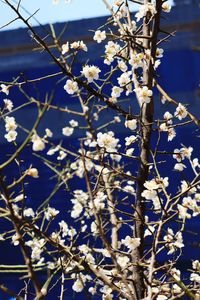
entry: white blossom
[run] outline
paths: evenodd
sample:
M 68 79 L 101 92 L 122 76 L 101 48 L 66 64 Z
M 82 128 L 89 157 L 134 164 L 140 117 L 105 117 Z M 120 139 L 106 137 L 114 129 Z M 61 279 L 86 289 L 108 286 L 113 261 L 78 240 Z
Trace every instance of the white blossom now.
M 66 136 L 71 136 L 73 134 L 74 130 L 74 129 L 75 128 L 71 127 L 65 126 L 67 127 L 62 128 L 62 134 Z
M 63 219 L 60 223 L 59 221 L 60 230 L 62 231 L 62 236 L 64 237 L 68 235 L 68 231 L 69 229 L 67 224 Z
M 163 56 L 164 50 L 161 48 L 157 48 L 156 51 L 156 57 L 158 58 L 162 58 Z
M 194 158 L 192 161 L 192 164 L 194 168 L 198 168 L 196 167 L 200 168 L 200 164 L 198 158 Z
M 191 214 L 188 213 L 188 208 L 182 205 L 178 204 L 177 207 L 178 211 L 178 215 L 180 219 L 185 219 L 183 220 L 188 219 L 189 219 L 191 218 Z
M 121 121 L 120 117 L 119 116 L 115 116 L 114 119 L 115 124 L 116 123 L 120 123 Z
M 180 149 L 175 149 L 174 151 L 175 155 L 174 153 L 173 158 L 174 158 L 179 162 L 180 162 L 185 159 L 185 158 L 190 159 L 193 151 L 193 149 L 190 145 L 189 147 L 184 147 Z
M 81 279 L 79 278 L 75 281 L 72 287 L 73 290 L 77 293 L 79 293 L 83 290 L 84 286 L 83 284 L 84 282 L 83 278 L 81 276 Z
M 164 131 L 167 131 L 168 135 L 168 141 L 172 141 L 176 136 L 176 132 L 174 128 L 172 127 L 167 127 L 167 125 Z
M 144 183 L 144 187 L 149 190 L 151 191 L 154 190 L 158 189 L 160 185 L 159 186 L 159 182 L 158 182 L 154 179 L 147 181 Z
M 141 196 L 148 200 L 155 200 L 153 199 L 157 198 L 157 192 L 154 190 L 144 190 L 141 194 Z
M 5 241 L 5 239 L 3 235 L 4 234 L 0 234 L 0 242 L 3 241 Z
M 26 242 L 24 243 L 29 247 L 30 247 L 32 251 L 31 256 L 32 259 L 35 260 L 39 260 L 41 259 L 41 255 L 43 251 L 43 248 L 46 242 L 45 243 L 45 239 L 42 238 L 42 239 L 33 238 L 33 239 Z
M 129 83 L 130 83 L 130 73 L 128 72 L 124 72 L 126 73 L 122 73 L 120 77 L 118 77 L 117 81 L 118 79 L 118 85 L 119 83 L 120 87 L 123 87 Z
M 34 178 L 38 178 L 39 176 L 38 169 L 36 168 L 31 168 L 27 171 L 27 175 L 28 175 Z
M 158 58 L 154 63 L 154 68 L 155 70 L 160 66 L 161 62 Z
M 169 183 L 169 178 L 167 177 L 164 178 L 160 177 L 161 178 L 156 178 L 151 180 L 147 180 L 144 184 L 144 187 L 146 187 L 146 189 L 150 190 L 150 191 L 158 189 L 164 187 L 168 187 Z
M 185 169 L 183 168 L 187 168 L 186 167 L 183 163 L 177 163 L 176 165 L 175 163 L 174 170 L 181 172 Z
M 14 117 L 12 117 L 6 116 L 5 119 L 5 128 L 7 132 L 11 131 L 15 131 L 15 130 L 17 127 L 17 125 Z
M 168 127 L 166 123 L 162 123 L 162 125 L 161 123 L 159 127 L 160 131 L 167 132 L 169 128 Z
M 133 195 L 135 195 L 135 190 L 131 185 L 127 185 L 123 188 L 123 192 L 124 191 Z
M 85 170 L 85 167 L 87 171 L 91 171 L 94 166 L 94 164 L 92 160 L 88 158 L 85 158 L 85 160 L 84 164 L 82 158 L 78 159 L 75 162 L 71 163 L 70 168 L 75 171 L 76 176 L 81 177 L 79 178 L 83 178 Z M 88 151 L 86 155 L 89 155 Z
M 119 98 L 120 97 L 122 92 L 123 92 L 123 89 L 117 86 L 114 86 L 112 89 L 111 97 L 114 98 Z
M 85 66 L 84 66 L 81 72 L 86 78 L 89 83 L 93 82 L 94 80 L 98 80 L 99 78 L 99 74 L 101 71 L 99 68 L 93 65 L 87 65 Z
M 169 298 L 167 296 L 163 295 L 158 295 L 156 299 L 157 300 L 167 300 Z
M 130 56 L 129 63 L 133 68 L 134 69 L 140 68 L 141 66 L 141 69 L 144 65 L 144 60 L 143 62 L 144 56 L 144 54 L 142 53 L 137 53 L 131 52 Z
M 171 270 L 171 274 L 175 280 L 180 281 L 181 275 L 180 269 L 179 271 L 177 268 L 172 268 Z
M 128 146 L 129 146 L 134 143 L 137 139 L 137 137 L 133 135 L 130 136 L 125 138 L 125 142 L 126 140 L 125 145 Z
M 20 245 L 19 244 L 19 237 L 17 233 L 13 235 L 12 236 L 12 242 L 14 246 Z
M 135 119 L 131 119 L 133 120 L 126 120 L 125 123 L 125 127 L 129 128 L 131 130 L 135 130 L 137 127 L 137 120 Z
M 5 99 L 3 100 L 5 105 L 5 109 L 7 109 L 10 113 L 12 111 L 13 107 L 13 102 L 12 101 L 8 99 Z
M 95 295 L 97 291 L 96 292 L 96 288 L 92 287 L 91 286 L 88 290 L 88 292 L 92 294 L 94 296 Z
M 92 222 L 91 225 L 91 231 L 94 235 L 98 235 L 99 233 L 97 225 L 95 222 Z
M 60 233 L 58 232 L 52 232 L 51 237 L 51 239 L 55 241 L 57 243 L 63 246 L 64 246 L 65 240 L 61 238 Z
M 121 243 L 125 245 L 128 249 L 132 251 L 138 247 L 140 246 L 140 238 L 131 238 L 130 236 L 126 236 L 126 238 L 121 240 Z
M 62 48 L 62 55 L 65 55 L 69 50 L 69 42 L 68 42 L 64 44 L 63 44 L 61 48 Z
M 11 142 L 15 141 L 17 136 L 17 132 L 13 130 L 10 131 L 6 134 L 4 135 L 5 139 L 9 142 Z
M 67 153 L 62 150 L 60 150 L 59 153 L 58 157 L 57 155 L 57 160 L 61 160 L 60 161 L 65 159 L 65 158 L 67 155 Z
M 76 50 L 82 50 L 86 52 L 88 51 L 86 50 L 88 50 L 86 45 L 82 40 L 80 41 L 74 42 L 70 44 L 71 49 Z
M 53 155 L 57 152 L 59 151 L 60 147 L 58 146 L 55 147 L 48 150 L 47 155 L 51 156 L 52 155 Z
M 45 129 L 46 137 L 52 138 L 50 137 L 53 137 L 53 135 L 52 131 L 48 128 Z
M 74 128 L 78 126 L 78 122 L 72 119 L 72 120 L 69 121 L 70 126 Z
M 7 95 L 9 95 L 9 87 L 11 87 L 4 84 L 2 84 L 0 85 L 1 89 L 0 92 L 2 92 L 6 94 Z
M 72 95 L 73 94 L 77 92 L 78 92 L 78 86 L 77 82 L 76 82 L 72 80 L 68 79 L 66 82 L 66 85 L 65 83 L 64 88 L 67 93 Z
M 71 212 L 71 216 L 72 218 L 76 218 L 79 217 L 83 210 L 83 205 L 81 203 L 77 202 L 78 203 L 75 203 Z
M 189 146 L 190 147 L 185 147 L 181 148 L 181 151 L 184 157 L 188 159 L 190 159 L 193 151 L 193 147 Z
M 71 199 L 72 204 L 73 202 L 73 207 L 71 213 L 71 217 L 74 218 L 75 218 L 79 217 L 83 210 L 83 207 L 87 204 L 88 200 L 89 197 L 88 197 L 87 193 L 86 193 L 81 190 L 75 190 L 74 193 L 74 198 Z
M 187 110 L 184 105 L 183 105 L 179 103 L 178 108 L 177 106 L 176 110 L 174 114 L 176 118 L 177 117 L 180 121 L 181 120 L 186 117 L 188 113 Z
M 135 149 L 134 148 L 130 148 L 126 150 L 126 155 L 131 156 L 132 156 L 133 153 Z
M 120 48 L 119 44 L 117 43 L 112 42 L 114 41 L 109 41 L 105 47 L 105 58 L 104 63 L 109 65 L 113 62 L 115 55 L 119 52 Z
M 173 158 L 177 160 L 177 162 L 179 162 L 180 163 L 184 158 L 182 151 L 178 149 L 174 149 L 174 151 Z
M 106 39 L 106 32 L 104 31 L 97 30 L 97 32 L 96 30 L 93 38 L 97 43 L 101 43 L 102 41 Z
M 118 10 L 113 17 L 114 21 L 116 22 L 122 18 L 127 16 L 127 7 L 124 5 L 122 5 Z
M 173 293 L 178 294 L 179 294 L 183 291 L 182 290 L 177 284 L 173 284 L 173 288 L 172 286 L 173 290 Z
M 100 289 L 100 290 L 102 294 L 102 300 L 111 300 L 113 299 L 112 290 L 109 286 L 105 285 Z
M 118 150 L 116 149 L 119 141 L 119 139 L 117 139 L 114 137 L 114 133 L 111 131 L 107 132 L 109 133 L 103 133 L 99 132 L 97 135 L 97 142 L 98 146 L 102 148 L 102 147 L 106 149 L 107 152 L 115 152 Z
M 130 258 L 129 260 L 128 256 L 122 255 L 118 255 L 117 258 L 117 262 L 120 266 L 122 269 L 126 268 L 129 262 L 130 262 Z
M 172 120 L 173 116 L 170 112 L 166 111 L 164 114 L 163 118 L 164 116 L 164 118 L 167 122 L 167 124 L 172 124 Z
M 26 208 L 25 210 L 24 208 L 23 215 L 26 217 L 34 217 L 35 215 L 35 214 L 32 208 Z
M 169 2 L 165 2 L 167 1 L 163 2 L 162 6 L 162 10 L 167 13 L 169 13 L 171 10 L 171 4 L 170 6 Z
M 14 198 L 14 202 L 18 202 L 23 200 L 24 198 L 24 194 L 22 193 L 20 194 Z
M 195 273 L 192 273 L 190 276 L 190 280 L 200 284 L 200 275 Z
M 177 232 L 174 236 L 174 233 L 172 229 L 170 228 L 167 229 L 167 233 L 164 237 L 164 241 L 166 241 L 166 245 L 169 249 L 168 254 L 172 254 L 177 250 L 175 249 L 180 249 L 184 247 L 183 241 L 182 234 L 181 232 Z
M 118 60 L 118 65 L 119 69 L 123 72 L 126 72 L 128 68 L 126 63 L 122 60 L 120 60 L 119 62 Z
M 43 151 L 45 148 L 45 144 L 43 140 L 36 134 L 35 133 L 32 137 L 32 143 L 33 143 L 32 147 L 33 151 Z
M 140 101 L 141 104 L 145 103 L 149 103 L 151 100 L 151 96 L 152 98 L 153 92 L 150 90 L 149 90 L 147 86 L 142 86 L 144 87 L 135 89 L 135 91 L 139 101 Z
M 196 270 L 200 271 L 200 261 L 198 260 L 196 260 L 192 262 L 192 267 L 195 271 Z
M 56 210 L 56 209 L 52 207 L 48 207 L 44 213 L 46 220 L 50 221 L 49 220 L 56 217 L 57 215 L 58 213 L 59 215 L 59 210 Z
M 92 250 L 85 244 L 83 244 L 78 247 L 81 252 L 86 254 L 90 252 Z
M 156 9 L 155 4 L 147 3 L 149 4 L 140 5 L 139 11 L 135 14 L 136 19 L 137 17 L 137 22 L 141 19 L 147 15 L 147 12 L 150 12 L 153 17 L 156 13 Z
M 181 180 L 181 192 L 183 193 L 187 191 L 189 193 L 187 194 L 192 194 L 196 192 L 196 188 L 195 187 L 191 188 L 190 187 L 188 183 L 188 181 L 187 183 L 184 179 L 182 182 Z
M 104 203 L 107 198 L 107 194 L 106 196 L 103 192 L 99 191 L 98 191 L 93 201 L 93 203 L 90 202 L 89 205 L 90 208 L 93 209 L 93 204 L 94 202 L 94 206 L 97 211 L 101 210 L 105 208 L 105 203 Z

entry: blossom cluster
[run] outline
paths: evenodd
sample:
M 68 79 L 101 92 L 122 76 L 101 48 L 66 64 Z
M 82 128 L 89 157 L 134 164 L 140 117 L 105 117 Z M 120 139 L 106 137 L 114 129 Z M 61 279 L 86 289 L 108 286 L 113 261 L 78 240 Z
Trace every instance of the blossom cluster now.
M 6 116 L 5 119 L 5 128 L 7 133 L 4 136 L 8 142 L 12 142 L 16 140 L 17 134 L 17 130 L 16 132 L 17 126 L 17 125 L 14 117 L 12 117 Z

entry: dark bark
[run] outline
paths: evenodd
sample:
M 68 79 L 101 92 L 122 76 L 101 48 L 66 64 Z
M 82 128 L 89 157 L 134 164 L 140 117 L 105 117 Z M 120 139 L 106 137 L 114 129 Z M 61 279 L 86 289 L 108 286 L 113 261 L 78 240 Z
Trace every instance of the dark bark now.
M 134 259 L 136 263 L 140 261 L 143 256 L 144 250 L 144 228 L 145 206 L 145 199 L 141 195 L 144 190 L 144 184 L 147 179 L 148 181 L 149 169 L 150 151 L 152 126 L 154 118 L 154 103 L 153 96 L 149 104 L 142 104 L 140 112 L 141 117 L 140 120 L 140 132 L 141 136 L 140 153 L 140 158 L 141 162 L 138 171 L 138 178 L 136 196 L 135 232 L 135 236 L 141 238 L 141 244 L 139 248 L 137 248 L 134 254 Z M 151 57 L 148 68 L 143 70 L 143 85 L 148 87 L 152 91 L 153 86 L 154 67 L 152 61 L 156 60 L 155 59 L 160 23 L 160 14 L 162 6 L 162 0 L 157 0 L 156 4 L 156 8 L 157 12 L 153 21 L 150 20 L 152 16 L 147 15 L 143 23 L 143 35 L 146 36 L 152 35 L 152 40 L 144 39 L 143 46 L 146 49 L 151 49 Z M 144 298 L 145 294 L 144 275 L 142 266 L 136 266 L 134 272 L 138 299 Z M 147 3 L 152 1 L 146 1 Z

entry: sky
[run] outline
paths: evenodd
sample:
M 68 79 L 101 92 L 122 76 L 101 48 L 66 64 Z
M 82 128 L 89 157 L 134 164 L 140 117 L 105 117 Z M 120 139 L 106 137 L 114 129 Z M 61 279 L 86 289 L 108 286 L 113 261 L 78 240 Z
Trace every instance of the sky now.
M 35 17 L 41 24 L 69 21 L 72 20 L 76 20 L 84 18 L 96 17 L 110 14 L 106 7 L 102 0 L 71 0 L 71 3 L 67 4 L 66 5 L 65 0 L 59 0 L 59 3 L 57 5 L 53 5 L 53 0 L 21 0 L 21 11 L 23 15 L 28 17 L 39 9 Z M 4 0 L 0 0 L 0 10 L 1 14 L 0 23 L 0 27 L 1 27 L 8 23 L 17 16 L 12 11 L 4 2 Z M 0 30 L 8 30 L 25 26 L 19 21 L 15 21 L 8 26 L 1 29 Z M 32 18 L 31 21 L 32 25 L 38 25 L 37 21 Z M 10 3 L 14 4 L 18 3 L 19 0 L 10 0 Z M 136 9 L 136 5 L 132 5 L 132 9 Z M 112 4 L 113 0 L 107 0 Z M 28 13 L 27 15 L 26 10 Z

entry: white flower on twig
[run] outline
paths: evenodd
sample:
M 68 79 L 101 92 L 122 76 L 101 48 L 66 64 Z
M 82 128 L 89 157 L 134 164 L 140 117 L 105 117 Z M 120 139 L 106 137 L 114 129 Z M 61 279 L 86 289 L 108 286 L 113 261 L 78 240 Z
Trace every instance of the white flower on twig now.
M 86 50 L 88 50 L 86 45 L 82 40 L 80 41 L 74 42 L 70 44 L 71 49 L 78 50 L 82 50 L 86 52 L 88 51 Z
M 84 66 L 81 72 L 83 76 L 84 75 L 89 83 L 93 82 L 94 80 L 98 80 L 99 78 L 99 74 L 101 71 L 99 68 L 93 65 L 90 66 L 88 65 Z
M 171 6 L 168 2 L 164 2 L 162 5 L 162 10 L 167 13 L 169 13 L 171 10 Z
M 43 140 L 36 134 L 34 134 L 32 138 L 32 143 L 33 143 L 32 147 L 33 151 L 43 151 L 45 148 L 45 144 Z
M 146 86 L 141 87 L 143 88 L 136 88 L 135 91 L 139 101 L 141 104 L 145 103 L 149 103 L 151 100 L 151 98 L 153 94 L 152 90 L 148 89 L 148 87 Z
M 69 42 L 67 42 L 67 43 L 62 45 L 62 55 L 66 54 L 69 50 Z
M 0 87 L 1 87 L 1 91 L 0 92 L 2 92 L 6 94 L 7 95 L 9 95 L 9 87 L 11 87 L 4 84 L 1 84 Z
M 62 134 L 66 136 L 71 136 L 73 134 L 74 130 L 74 128 L 73 127 L 69 127 L 67 126 L 62 129 Z
M 67 93 L 72 95 L 73 94 L 77 92 L 78 90 L 78 86 L 77 82 L 76 82 L 72 80 L 68 79 L 66 82 L 66 85 L 65 83 L 64 88 Z
M 140 238 L 131 238 L 130 236 L 126 236 L 126 238 L 121 240 L 122 244 L 123 244 L 132 251 L 133 250 L 140 246 Z
M 8 99 L 5 99 L 3 100 L 5 105 L 5 109 L 7 109 L 10 113 L 12 111 L 13 107 L 13 102 L 12 101 Z
M 135 130 L 137 127 L 137 120 L 135 119 L 131 119 L 133 120 L 126 120 L 125 123 L 125 127 L 129 128 L 131 130 Z
M 106 32 L 104 31 L 97 30 L 94 35 L 93 39 L 98 43 L 100 43 L 104 40 L 106 39 Z
M 97 143 L 101 148 L 105 148 L 107 152 L 116 152 L 117 150 L 117 145 L 119 141 L 119 139 L 117 139 L 114 137 L 114 133 L 111 131 L 107 132 L 109 133 L 103 133 L 99 132 L 97 135 Z

